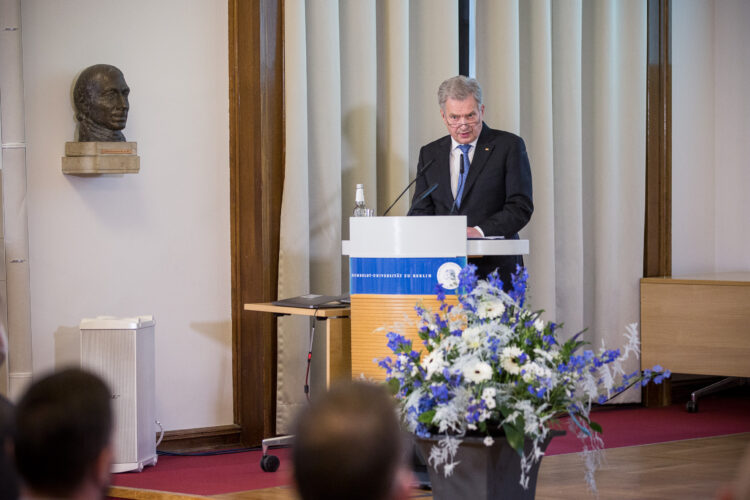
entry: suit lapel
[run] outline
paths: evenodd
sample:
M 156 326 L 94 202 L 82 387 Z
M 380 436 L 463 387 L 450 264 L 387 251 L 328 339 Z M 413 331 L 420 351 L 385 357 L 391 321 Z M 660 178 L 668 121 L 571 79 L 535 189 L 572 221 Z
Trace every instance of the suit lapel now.
M 435 167 L 438 171 L 438 176 L 437 181 L 439 184 L 437 189 L 436 198 L 446 200 L 449 205 L 453 200 L 453 195 L 451 189 L 450 164 L 450 159 L 451 139 L 449 135 L 440 143 L 435 160 L 437 164 Z
M 488 127 L 484 124 L 478 140 L 467 178 L 466 179 L 462 197 L 462 207 L 465 206 L 464 202 L 470 195 L 473 186 L 485 167 L 488 159 L 494 148 L 494 144 L 487 141 L 488 135 L 486 131 Z

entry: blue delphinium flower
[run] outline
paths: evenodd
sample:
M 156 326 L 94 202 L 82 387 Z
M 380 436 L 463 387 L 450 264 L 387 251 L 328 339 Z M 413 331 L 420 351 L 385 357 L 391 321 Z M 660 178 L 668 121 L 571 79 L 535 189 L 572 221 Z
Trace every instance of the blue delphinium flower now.
M 467 264 L 461 271 L 459 274 L 459 289 L 462 294 L 468 294 L 472 292 L 477 284 L 478 280 L 476 274 L 477 267 L 473 264 Z
M 448 388 L 445 384 L 432 384 L 430 388 L 432 395 L 438 404 L 444 403 L 448 402 L 451 398 L 451 394 Z
M 672 373 L 658 365 L 649 370 L 625 373 L 622 364 L 623 358 L 638 350 L 638 337 L 629 330 L 629 342 L 624 349 L 584 349 L 585 342 L 580 339 L 582 332 L 563 342 L 556 337 L 557 324 L 542 320 L 542 311 L 531 311 L 525 307 L 528 272 L 519 266 L 513 274 L 509 293 L 502 292 L 503 283 L 494 272 L 485 280 L 477 280 L 475 265 L 468 265 L 459 274 L 460 287 L 455 298 L 447 296 L 441 286 L 435 290 L 441 306 L 437 312 L 420 305 L 414 307 L 419 319 L 417 334 L 425 346 L 415 351 L 411 340 L 390 331 L 386 336 L 387 344 L 393 355 L 378 361 L 402 406 L 402 413 L 409 428 L 419 436 L 425 437 L 442 429 L 450 430 L 452 440 L 468 431 L 484 434 L 487 447 L 494 441 L 490 434 L 495 428 L 508 426 L 505 436 L 520 435 L 533 442 L 534 450 L 530 455 L 524 455 L 521 477 L 522 485 L 528 468 L 542 455 L 538 447 L 546 435 L 545 427 L 560 414 L 569 413 L 575 434 L 586 436 L 587 444 L 597 448 L 596 435 L 602 429 L 588 417 L 592 403 L 602 404 L 634 384 L 660 383 Z M 435 466 L 453 467 L 455 445 L 442 441 L 441 459 L 435 460 Z
M 516 271 L 511 277 L 512 288 L 509 292 L 510 297 L 522 307 L 524 306 L 528 277 L 528 273 L 526 269 L 518 265 L 517 266 Z

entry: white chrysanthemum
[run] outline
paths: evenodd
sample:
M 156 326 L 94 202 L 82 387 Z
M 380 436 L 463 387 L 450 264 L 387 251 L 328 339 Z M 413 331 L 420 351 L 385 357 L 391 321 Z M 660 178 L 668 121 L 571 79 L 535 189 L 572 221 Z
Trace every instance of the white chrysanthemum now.
M 463 370 L 463 374 L 465 378 L 472 382 L 477 383 L 490 379 L 492 375 L 492 369 L 491 365 L 483 361 L 477 360 L 473 363 L 469 363 Z
M 505 305 L 500 298 L 493 296 L 486 296 L 479 304 L 476 312 L 477 316 L 483 319 L 492 318 L 501 316 L 505 310 Z
M 502 358 L 501 363 L 502 369 L 507 373 L 512 375 L 516 375 L 520 373 L 521 369 L 519 365 L 511 358 Z
M 502 357 L 511 358 L 515 358 L 523 354 L 523 352 L 519 347 L 515 346 L 509 346 L 505 348 L 504 348 L 502 352 Z
M 482 347 L 484 343 L 484 329 L 480 326 L 470 326 L 463 331 L 462 336 L 463 342 L 465 347 L 469 349 L 477 349 Z
M 494 444 L 494 440 L 492 437 L 488 436 L 484 438 L 483 443 L 484 445 L 488 447 L 493 445 Z
M 551 375 L 550 370 L 540 365 L 535 362 L 530 362 L 523 365 L 522 369 L 524 372 L 523 376 L 523 380 L 528 383 L 531 382 L 537 378 L 549 378 Z
M 435 372 L 439 372 L 447 365 L 444 359 L 440 350 L 435 350 L 424 357 L 421 364 L 422 368 L 426 371 L 426 378 L 429 379 Z
M 541 332 L 543 331 L 545 327 L 545 323 L 542 319 L 538 317 L 534 322 L 534 327 L 535 327 L 537 331 Z
M 521 370 L 520 366 L 516 363 L 515 359 L 519 357 L 523 352 L 521 349 L 515 346 L 508 346 L 502 350 L 500 360 L 501 366 L 504 371 L 512 375 L 519 374 Z

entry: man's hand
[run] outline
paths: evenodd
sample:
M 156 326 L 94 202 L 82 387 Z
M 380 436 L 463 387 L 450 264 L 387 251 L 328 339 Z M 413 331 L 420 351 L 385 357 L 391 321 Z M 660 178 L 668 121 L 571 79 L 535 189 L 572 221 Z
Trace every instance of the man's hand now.
M 467 238 L 482 238 L 483 236 L 476 228 L 472 227 L 467 227 Z

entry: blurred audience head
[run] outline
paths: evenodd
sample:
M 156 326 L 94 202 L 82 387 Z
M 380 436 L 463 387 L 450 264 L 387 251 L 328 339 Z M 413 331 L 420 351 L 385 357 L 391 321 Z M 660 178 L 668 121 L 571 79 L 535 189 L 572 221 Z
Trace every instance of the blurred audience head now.
M 413 475 L 406 465 L 406 449 L 393 400 L 384 387 L 360 382 L 347 382 L 335 386 L 315 400 L 298 415 L 295 427 L 295 442 L 293 448 L 293 464 L 296 487 L 303 500 L 340 500 L 356 498 L 362 500 L 392 500 L 408 498 Z
M 32 383 L 17 405 L 15 450 L 16 464 L 23 483 L 22 490 L 25 498 L 64 498 L 85 499 L 104 498 L 109 485 L 112 450 L 113 415 L 111 405 L 111 391 L 97 375 L 78 369 L 68 369 L 46 376 Z
M 0 498 L 4 499 L 13 500 L 17 499 L 19 495 L 18 477 L 13 460 L 14 409 L 12 403 L 0 394 Z

